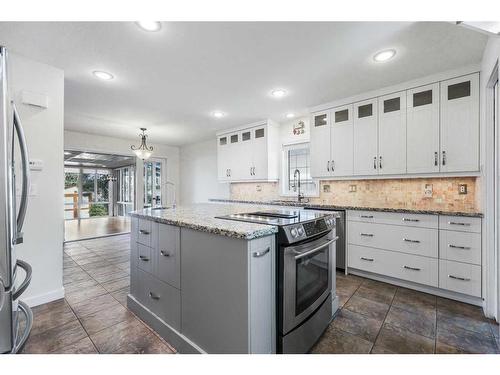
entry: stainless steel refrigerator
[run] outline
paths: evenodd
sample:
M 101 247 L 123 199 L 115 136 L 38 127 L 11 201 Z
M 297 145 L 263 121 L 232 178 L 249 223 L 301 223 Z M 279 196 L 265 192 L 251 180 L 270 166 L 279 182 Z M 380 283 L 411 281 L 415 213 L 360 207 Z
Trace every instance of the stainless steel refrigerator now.
M 23 243 L 23 225 L 26 214 L 29 183 L 29 162 L 26 143 L 20 119 L 14 103 L 9 95 L 8 76 L 8 53 L 4 47 L 0 47 L 0 212 L 0 353 L 16 353 L 21 350 L 29 335 L 32 325 L 32 313 L 28 306 L 19 299 L 30 283 L 31 277 L 31 269 L 30 265 L 16 257 L 16 245 Z M 20 200 L 16 195 L 16 183 L 20 188 Z

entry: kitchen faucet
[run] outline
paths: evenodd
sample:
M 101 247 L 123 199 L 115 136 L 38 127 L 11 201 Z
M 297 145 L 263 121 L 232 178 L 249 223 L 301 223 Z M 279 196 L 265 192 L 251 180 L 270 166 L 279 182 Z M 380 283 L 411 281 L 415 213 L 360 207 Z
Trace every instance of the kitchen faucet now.
M 300 190 L 301 184 L 301 179 L 300 170 L 298 169 L 297 168 L 294 172 L 294 183 L 293 188 L 294 186 L 294 192 L 297 191 L 297 186 L 298 188 L 298 193 L 297 198 L 299 203 L 304 199 L 304 195 L 302 194 Z M 297 174 L 298 176 L 298 184 L 297 181 Z

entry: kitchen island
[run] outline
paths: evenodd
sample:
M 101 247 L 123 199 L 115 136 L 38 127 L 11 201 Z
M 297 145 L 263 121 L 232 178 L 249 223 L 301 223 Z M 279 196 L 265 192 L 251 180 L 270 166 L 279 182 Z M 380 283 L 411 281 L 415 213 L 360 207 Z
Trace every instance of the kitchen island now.
M 215 217 L 258 210 L 263 207 L 256 205 L 207 203 L 167 209 L 147 209 L 133 212 L 131 234 L 131 287 L 127 302 L 130 309 L 146 322 L 181 353 L 276 353 L 275 239 L 276 226 L 256 224 L 219 219 Z

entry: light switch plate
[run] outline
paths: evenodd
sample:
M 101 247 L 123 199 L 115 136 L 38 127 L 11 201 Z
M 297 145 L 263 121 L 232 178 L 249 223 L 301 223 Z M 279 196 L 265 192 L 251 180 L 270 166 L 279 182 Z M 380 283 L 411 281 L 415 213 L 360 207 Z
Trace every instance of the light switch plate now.
M 349 185 L 349 192 L 356 192 L 357 190 L 357 185 L 353 184 L 354 185 Z
M 424 197 L 428 198 L 432 198 L 433 194 L 433 185 L 431 184 L 426 184 L 424 190 Z

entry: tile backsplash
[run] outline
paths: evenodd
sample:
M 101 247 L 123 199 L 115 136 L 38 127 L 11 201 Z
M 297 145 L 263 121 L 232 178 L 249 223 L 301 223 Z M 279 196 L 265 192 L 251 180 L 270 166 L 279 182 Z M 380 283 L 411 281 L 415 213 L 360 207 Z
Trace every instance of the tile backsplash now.
M 478 190 L 476 177 L 452 177 L 448 178 L 383 179 L 363 180 L 350 180 L 342 181 L 326 180 L 320 182 L 320 197 L 310 198 L 310 202 L 343 206 L 355 206 L 389 208 L 399 208 L 431 210 L 479 212 L 476 190 Z M 273 183 L 232 183 L 230 190 L 231 199 L 242 200 L 260 200 L 264 201 L 290 198 L 281 196 L 279 183 Z M 459 194 L 459 187 L 462 183 L 467 185 L 467 194 Z

